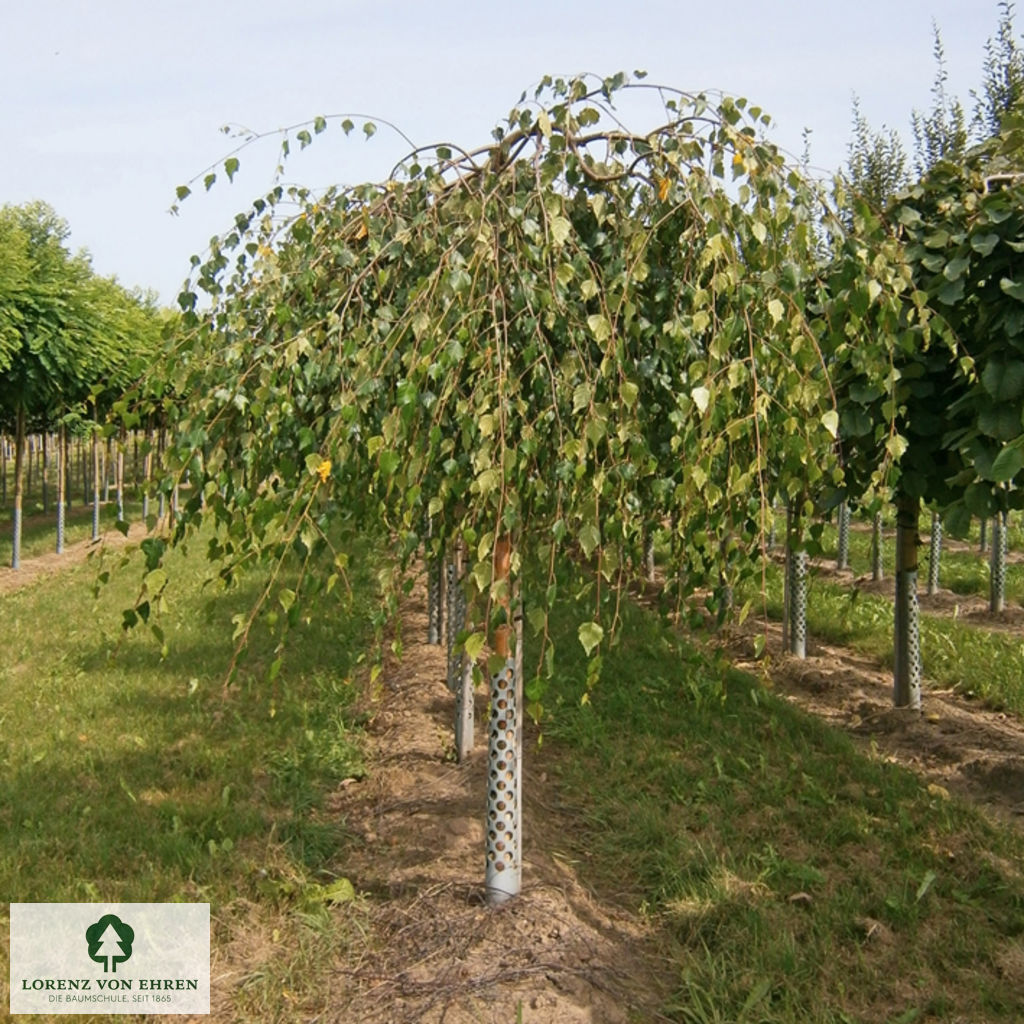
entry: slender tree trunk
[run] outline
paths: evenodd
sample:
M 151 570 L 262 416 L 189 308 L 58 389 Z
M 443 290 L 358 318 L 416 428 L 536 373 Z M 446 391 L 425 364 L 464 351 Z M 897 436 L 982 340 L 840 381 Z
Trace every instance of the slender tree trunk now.
M 0 501 L 5 507 L 7 502 L 7 440 L 6 435 L 0 434 Z
M 125 488 L 125 446 L 127 438 L 124 426 L 122 426 L 119 435 L 116 453 L 115 475 L 116 517 L 119 522 L 125 521 L 125 506 L 124 502 Z
M 806 614 L 807 610 L 808 554 L 803 545 L 802 526 L 799 516 L 792 516 L 787 522 L 787 563 L 789 591 L 788 609 L 789 613 L 788 652 L 803 660 L 806 656 L 807 628 Z
M 987 536 L 988 518 L 981 518 L 979 526 L 979 551 L 983 554 L 987 548 Z
M 849 545 L 851 513 L 848 503 L 844 500 L 840 505 L 838 511 L 838 545 L 836 569 L 845 571 L 849 566 Z
M 27 459 L 27 479 L 25 488 L 31 500 L 31 495 L 33 484 L 34 442 L 35 440 L 34 435 L 26 435 Z
M 656 578 L 655 554 L 654 531 L 653 525 L 648 525 L 644 534 L 644 565 L 645 576 L 648 583 L 654 583 Z
M 44 426 L 41 436 L 40 451 L 40 469 L 41 491 L 42 509 L 45 516 L 48 511 L 48 433 Z
M 768 507 L 768 529 L 767 546 L 768 550 L 773 550 L 777 542 L 776 517 L 776 510 L 774 498 Z
M 919 608 L 917 591 L 919 538 L 918 533 L 919 499 L 899 494 L 896 505 L 897 517 L 895 600 L 894 617 L 895 650 L 894 665 L 894 706 L 920 709 L 922 667 L 921 662 Z
M 468 758 L 474 746 L 475 709 L 474 704 L 473 662 L 464 652 L 459 659 L 458 677 L 456 681 L 456 703 L 455 744 L 457 760 L 462 763 Z M 465 574 L 466 556 L 464 545 L 460 539 L 455 545 L 456 574 L 459 580 L 459 584 L 456 594 L 456 603 L 455 616 L 457 629 L 468 630 L 466 597 L 463 582 Z M 452 629 L 451 617 L 448 628 Z
M 113 445 L 112 436 L 108 436 L 104 448 L 103 473 L 103 500 L 106 504 L 110 500 L 111 473 L 114 461 L 113 456 Z
M 997 512 L 992 520 L 990 566 L 990 613 L 995 614 L 1005 611 L 1005 589 L 1007 546 L 1007 522 L 1005 513 Z
M 932 596 L 938 592 L 940 581 L 940 567 L 942 543 L 942 521 L 937 512 L 932 512 L 931 517 L 930 543 L 929 550 L 929 567 L 927 593 Z
M 24 407 L 19 404 L 16 415 L 15 459 L 14 476 L 14 507 L 13 512 L 12 569 L 20 570 L 22 532 L 24 451 L 26 442 L 25 431 L 25 414 Z
M 521 761 L 521 744 L 520 711 L 516 702 L 518 686 L 515 677 L 516 659 L 511 649 L 510 598 L 505 597 L 505 621 L 495 629 L 491 646 L 497 659 L 501 659 L 501 666 L 491 679 L 491 701 L 488 756 L 488 783 L 485 885 L 488 903 L 496 906 L 519 894 L 521 887 L 521 807 L 518 797 L 521 789 L 517 774 Z M 510 580 L 511 543 L 506 535 L 496 540 L 494 558 L 494 579 L 499 582 Z
M 872 579 L 876 582 L 881 581 L 884 575 L 883 562 L 883 555 L 884 541 L 883 536 L 882 513 L 879 511 L 874 514 L 872 526 Z
M 143 462 L 143 469 L 142 518 L 147 525 L 150 512 L 150 494 L 153 471 L 153 460 L 154 456 L 153 447 L 154 438 L 151 417 L 147 424 L 145 439 L 145 454 Z
M 785 516 L 785 543 L 783 573 L 783 602 L 781 632 L 781 642 L 783 654 L 790 650 L 792 594 L 792 572 L 793 554 L 790 545 L 790 541 L 793 525 L 793 519 L 791 507 L 787 504 Z
M 99 426 L 94 425 L 92 429 L 92 455 L 93 467 L 92 480 L 93 484 L 92 507 L 92 541 L 98 540 L 100 535 L 100 497 L 101 477 L 100 472 L 101 450 L 98 437 Z
M 441 603 L 443 591 L 441 581 L 444 570 L 444 561 L 442 556 L 435 558 L 430 556 L 428 543 L 427 572 L 428 576 L 427 580 L 428 618 L 427 629 L 428 633 L 427 642 L 431 645 L 440 645 L 443 627 L 443 619 Z M 426 524 L 426 534 L 428 541 L 432 537 L 433 527 L 432 521 L 428 518 Z
M 64 550 L 67 477 L 67 453 L 65 427 L 62 422 L 58 427 L 57 444 L 57 523 L 56 554 L 62 554 Z

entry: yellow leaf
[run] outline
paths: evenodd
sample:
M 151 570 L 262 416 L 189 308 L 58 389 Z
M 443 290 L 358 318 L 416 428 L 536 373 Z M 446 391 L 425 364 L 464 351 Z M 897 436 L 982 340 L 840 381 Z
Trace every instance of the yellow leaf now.
M 322 482 L 325 482 L 330 478 L 332 466 L 331 460 L 327 459 L 322 461 L 317 468 L 316 472 Z
M 950 800 L 950 794 L 947 789 L 935 783 L 932 783 L 927 786 L 927 791 L 930 795 L 938 797 L 943 800 Z
M 666 177 L 658 178 L 658 194 L 659 200 L 664 201 L 668 198 L 670 187 L 670 180 Z

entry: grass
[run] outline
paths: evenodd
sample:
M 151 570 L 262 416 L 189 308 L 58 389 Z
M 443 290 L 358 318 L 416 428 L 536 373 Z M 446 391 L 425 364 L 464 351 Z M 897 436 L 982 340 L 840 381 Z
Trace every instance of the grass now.
M 604 675 L 589 694 L 573 607 L 558 611 L 559 676 L 548 687 L 544 761 L 574 819 L 563 840 L 594 889 L 618 894 L 659 928 L 676 987 L 664 1011 L 682 1024 L 866 1024 L 878 1021 L 1015 1021 L 1024 1013 L 1024 841 L 955 801 L 931 794 L 912 774 L 871 755 L 719 661 L 708 661 L 654 614 L 628 606 L 620 641 L 604 653 Z M 308 1020 L 329 1012 L 327 980 L 361 940 L 363 913 L 342 882 L 352 838 L 324 802 L 336 783 L 374 768 L 364 762 L 354 704 L 380 550 L 365 544 L 350 548 L 353 604 L 324 607 L 294 631 L 282 671 L 272 685 L 265 683 L 273 642 L 259 637 L 233 691 L 222 696 L 232 615 L 251 603 L 253 581 L 225 594 L 207 586 L 199 544 L 175 563 L 170 608 L 162 620 L 170 645 L 166 658 L 143 633 L 121 641 L 119 610 L 129 602 L 136 577 L 118 573 L 97 601 L 90 591 L 97 567 L 88 564 L 0 599 L 0 770 L 0 886 L 16 900 L 207 900 L 213 907 L 216 991 L 232 993 L 222 1015 L 238 1021 Z
M 944 543 L 940 560 L 940 586 L 962 595 L 979 595 L 988 599 L 990 583 L 989 551 L 982 553 L 979 549 L 978 527 L 976 523 L 966 541 L 968 548 L 952 550 L 948 541 Z M 869 527 L 850 531 L 849 565 L 856 576 L 871 573 L 871 533 Z M 1006 601 L 1011 604 L 1024 604 L 1024 563 L 1008 562 L 1006 574 Z M 919 582 L 922 587 L 926 584 L 928 572 L 930 527 L 928 517 L 924 515 L 920 519 L 922 546 L 919 553 Z M 822 536 L 822 557 L 834 561 L 837 556 L 837 531 L 834 525 L 825 526 Z M 1019 518 L 1015 516 L 1011 521 L 1008 537 L 1010 550 L 1020 551 L 1024 546 L 1024 534 L 1019 523 Z M 887 523 L 884 536 L 886 573 L 891 574 L 895 545 L 892 523 Z
M 594 887 L 618 893 L 650 915 L 666 936 L 665 947 L 677 970 L 677 992 L 665 1012 L 682 1023 L 849 1024 L 882 1021 L 1016 1021 L 1024 1008 L 1024 948 L 1024 842 L 1018 833 L 996 828 L 968 807 L 932 794 L 911 773 L 856 748 L 849 739 L 767 692 L 754 680 L 698 653 L 653 614 L 631 607 L 617 646 L 605 653 L 603 677 L 588 695 L 582 654 L 577 660 L 568 618 L 560 630 L 567 656 L 546 699 L 556 707 L 545 733 L 546 762 L 557 777 L 560 794 L 581 820 L 563 833 Z
M 922 657 L 926 682 L 982 699 L 992 707 L 1008 710 L 1024 718 L 1024 638 L 1017 634 L 992 630 L 951 617 L 921 613 L 920 620 Z M 844 645 L 875 658 L 881 663 L 891 667 L 893 646 L 893 605 L 889 598 L 857 591 L 817 576 L 812 571 L 808 597 L 808 629 L 810 637 Z M 768 614 L 777 619 L 782 618 L 782 570 L 774 564 L 766 568 L 764 595 Z M 743 599 L 754 595 L 756 603 L 761 598 L 747 591 Z
M 359 730 L 352 708 L 360 660 L 373 637 L 367 626 L 376 552 L 367 546 L 352 548 L 353 605 L 331 599 L 293 632 L 282 670 L 273 684 L 266 683 L 272 640 L 259 637 L 232 690 L 225 697 L 222 685 L 230 657 L 231 616 L 251 606 L 255 581 L 225 593 L 206 586 L 201 543 L 187 555 L 174 554 L 170 608 L 161 621 L 170 646 L 165 658 L 148 633 L 121 638 L 120 609 L 130 604 L 138 575 L 120 572 L 96 600 L 91 593 L 98 567 L 91 563 L 0 598 L 0 770 L 0 890 L 19 901 L 210 901 L 221 972 L 235 971 L 233 1019 L 261 1021 L 322 1008 L 322 982 L 359 920 L 358 901 L 343 915 L 328 912 L 329 903 L 352 895 L 342 882 L 348 837 L 344 822 L 324 808 L 325 795 L 342 780 L 365 773 Z

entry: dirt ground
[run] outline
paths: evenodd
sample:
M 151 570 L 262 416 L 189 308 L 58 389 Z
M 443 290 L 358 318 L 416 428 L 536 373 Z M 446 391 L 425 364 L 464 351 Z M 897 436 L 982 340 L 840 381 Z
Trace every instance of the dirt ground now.
M 582 887 L 560 839 L 571 826 L 547 780 L 543 757 L 527 739 L 525 770 L 530 783 L 524 809 L 523 894 L 496 912 L 484 906 L 483 772 L 486 755 L 487 701 L 478 696 L 475 754 L 462 766 L 451 759 L 453 699 L 445 686 L 444 649 L 426 644 L 426 594 L 419 585 L 403 606 L 404 658 L 386 666 L 368 726 L 372 772 L 366 780 L 338 788 L 330 804 L 359 838 L 347 869 L 357 891 L 367 894 L 368 928 L 361 958 L 335 975 L 326 1021 L 459 1024 L 517 1021 L 533 1024 L 657 1021 L 673 974 L 653 931 L 642 918 Z M 759 675 L 787 699 L 841 728 L 881 756 L 910 767 L 943 792 L 965 797 L 999 818 L 1024 828 L 1024 723 L 945 691 L 925 690 L 922 713 L 891 708 L 891 677 L 873 661 L 841 647 L 811 641 L 804 662 L 780 654 L 779 624 L 758 621 L 724 636 L 737 665 Z M 90 544 L 79 544 L 63 556 L 28 560 L 19 574 L 0 569 L 0 594 L 86 558 Z M 924 610 L 988 621 L 983 600 L 944 593 L 920 599 Z M 892 584 L 824 570 L 851 586 L 891 593 Z M 995 625 L 1024 634 L 1024 612 L 1014 608 Z M 753 661 L 753 635 L 767 630 L 769 658 Z
M 766 677 L 777 692 L 876 749 L 881 755 L 911 768 L 934 784 L 971 801 L 1017 827 L 1024 828 L 1024 724 L 1017 717 L 993 710 L 951 691 L 925 687 L 920 712 L 892 707 L 892 675 L 874 660 L 841 646 L 808 639 L 808 657 L 803 661 L 781 654 L 781 624 L 758 619 L 725 640 L 739 667 Z M 934 595 L 919 594 L 920 608 L 929 614 L 954 616 L 977 626 L 1019 634 L 1024 644 L 1024 608 L 1012 607 L 993 617 L 984 598 L 941 590 Z M 893 598 L 892 578 L 877 582 L 824 566 L 815 567 L 832 582 Z M 767 634 L 768 663 L 753 661 L 753 635 Z
M 527 737 L 525 758 L 530 794 L 524 805 L 523 895 L 494 912 L 483 900 L 484 848 L 484 778 L 487 750 L 487 699 L 477 696 L 475 753 L 462 765 L 451 762 L 454 701 L 445 684 L 444 649 L 418 641 L 427 631 L 425 590 L 419 587 L 403 607 L 404 658 L 382 674 L 384 693 L 369 729 L 375 749 L 369 779 L 339 791 L 332 805 L 365 840 L 347 867 L 355 888 L 372 896 L 370 952 L 361 965 L 340 975 L 331 1001 L 338 1009 L 334 1021 L 472 1023 L 517 1021 L 543 1023 L 658 1021 L 666 972 L 650 929 L 637 917 L 586 891 L 577 881 L 569 858 L 559 848 L 563 825 L 540 757 Z

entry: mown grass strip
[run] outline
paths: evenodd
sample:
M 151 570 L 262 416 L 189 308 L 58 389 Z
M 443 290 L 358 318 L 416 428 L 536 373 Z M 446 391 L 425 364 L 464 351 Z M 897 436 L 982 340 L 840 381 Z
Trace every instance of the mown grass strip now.
M 603 677 L 588 693 L 584 659 L 573 639 L 571 614 L 563 612 L 558 676 L 545 697 L 553 712 L 545 728 L 544 762 L 557 777 L 566 813 L 574 817 L 563 833 L 586 878 L 599 891 L 616 892 L 659 924 L 677 973 L 677 993 L 666 1011 L 679 1022 L 773 1024 L 845 1024 L 900 1020 L 1014 1021 L 1024 1008 L 1024 881 L 1020 869 L 1024 843 L 1018 833 L 998 828 L 957 801 L 934 795 L 911 773 L 857 749 L 851 740 L 770 693 L 720 659 L 710 661 L 652 613 L 630 607 L 617 645 L 605 652 Z
M 373 639 L 368 624 L 377 554 L 367 543 L 350 548 L 351 601 L 342 599 L 343 586 L 293 629 L 282 669 L 272 685 L 266 682 L 274 641 L 261 630 L 233 688 L 224 696 L 223 684 L 231 653 L 231 616 L 250 607 L 256 591 L 253 577 L 229 592 L 208 584 L 201 540 L 185 555 L 171 555 L 170 609 L 160 620 L 170 646 L 165 658 L 149 634 L 122 636 L 120 609 L 131 604 L 140 575 L 125 569 L 94 599 L 95 564 L 81 565 L 32 587 L 0 597 L 0 783 L 0 890 L 16 901 L 209 901 L 214 914 L 215 969 L 224 974 L 218 990 L 233 990 L 232 1020 L 275 1020 L 284 1008 L 311 1015 L 323 1009 L 323 979 L 346 939 L 345 918 L 326 913 L 328 903 L 353 895 L 342 883 L 348 837 L 344 822 L 326 810 L 323 799 L 340 781 L 364 773 L 360 736 L 352 707 L 361 661 Z

